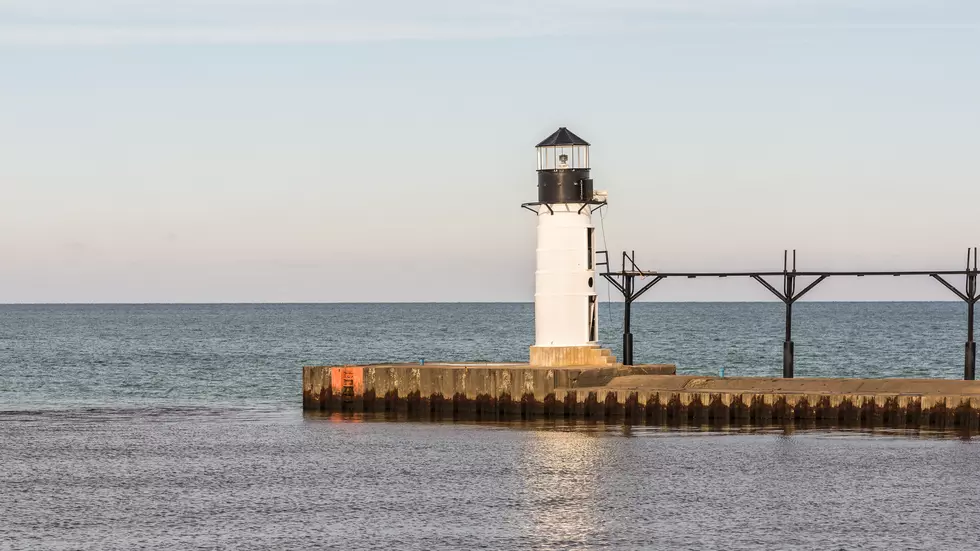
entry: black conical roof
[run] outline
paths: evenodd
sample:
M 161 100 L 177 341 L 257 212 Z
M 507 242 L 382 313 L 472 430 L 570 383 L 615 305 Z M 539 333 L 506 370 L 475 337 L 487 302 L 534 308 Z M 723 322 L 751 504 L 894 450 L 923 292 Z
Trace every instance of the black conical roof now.
M 536 147 L 555 146 L 559 146 L 580 145 L 589 146 L 590 144 L 573 133 L 565 127 L 560 127 L 560 128 L 544 140 L 539 143 Z

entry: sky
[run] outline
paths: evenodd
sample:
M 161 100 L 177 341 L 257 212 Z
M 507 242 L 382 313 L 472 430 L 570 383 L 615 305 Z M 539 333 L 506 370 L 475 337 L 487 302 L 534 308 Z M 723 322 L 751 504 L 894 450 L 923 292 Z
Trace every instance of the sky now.
M 980 3 L 957 0 L 606 0 L 530 0 L 493 2 L 376 0 L 0 0 L 0 303 L 199 302 L 532 301 L 536 218 L 519 204 L 536 200 L 535 144 L 562 125 L 590 141 L 594 185 L 609 192 L 609 204 L 596 219 L 603 248 L 635 250 L 640 267 L 651 270 L 779 270 L 784 249 L 797 249 L 800 269 L 961 269 L 967 247 L 980 246 Z M 926 277 L 826 281 L 808 295 L 811 300 L 949 300 L 952 294 Z M 647 294 L 649 301 L 771 300 L 766 290 L 750 280 L 665 281 Z

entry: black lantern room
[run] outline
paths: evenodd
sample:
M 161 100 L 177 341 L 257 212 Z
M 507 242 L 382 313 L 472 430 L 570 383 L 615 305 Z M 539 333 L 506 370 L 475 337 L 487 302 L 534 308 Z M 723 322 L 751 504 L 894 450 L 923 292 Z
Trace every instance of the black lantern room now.
M 539 203 L 587 203 L 593 201 L 593 182 L 590 177 L 589 150 L 590 144 L 562 126 L 555 132 L 537 145 L 538 199 Z

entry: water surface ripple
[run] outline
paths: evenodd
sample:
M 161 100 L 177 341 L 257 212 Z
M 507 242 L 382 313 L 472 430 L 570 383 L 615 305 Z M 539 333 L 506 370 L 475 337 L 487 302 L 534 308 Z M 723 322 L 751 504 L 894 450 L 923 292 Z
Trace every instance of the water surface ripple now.
M 308 305 L 0 305 L 0 409 L 61 405 L 177 404 L 300 404 L 301 365 L 401 361 L 526 361 L 533 334 L 532 304 L 312 304 Z M 959 303 L 799 303 L 795 308 L 796 372 L 798 376 L 849 377 L 920 377 L 961 378 L 966 307 Z M 729 376 L 780 376 L 783 333 L 782 304 L 771 303 L 637 303 L 634 315 L 635 355 L 638 362 L 676 363 L 681 374 L 717 374 L 722 367 Z M 621 357 L 621 304 L 603 304 L 599 315 L 603 342 Z
M 376 421 L 376 417 L 306 416 L 300 411 L 300 365 L 314 363 L 440 360 L 526 361 L 533 317 L 530 304 L 379 305 L 0 306 L 0 549 L 747 549 L 977 549 L 980 539 L 974 526 L 980 512 L 980 442 L 945 433 L 764 430 L 726 432 L 543 422 L 499 424 Z M 800 304 L 797 317 L 798 374 L 815 376 L 961 376 L 963 305 L 937 304 Z M 782 324 L 779 304 L 639 304 L 635 320 L 638 360 L 677 362 L 681 373 L 778 375 Z M 606 339 L 617 352 L 618 311 L 601 312 Z

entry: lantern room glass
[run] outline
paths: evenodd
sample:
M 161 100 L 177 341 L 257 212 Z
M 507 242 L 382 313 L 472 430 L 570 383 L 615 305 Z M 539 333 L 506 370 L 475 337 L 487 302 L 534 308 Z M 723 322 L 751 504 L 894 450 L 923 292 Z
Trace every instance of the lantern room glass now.
M 589 169 L 589 146 L 583 145 L 567 145 L 565 146 L 547 146 L 537 147 L 537 170 Z

